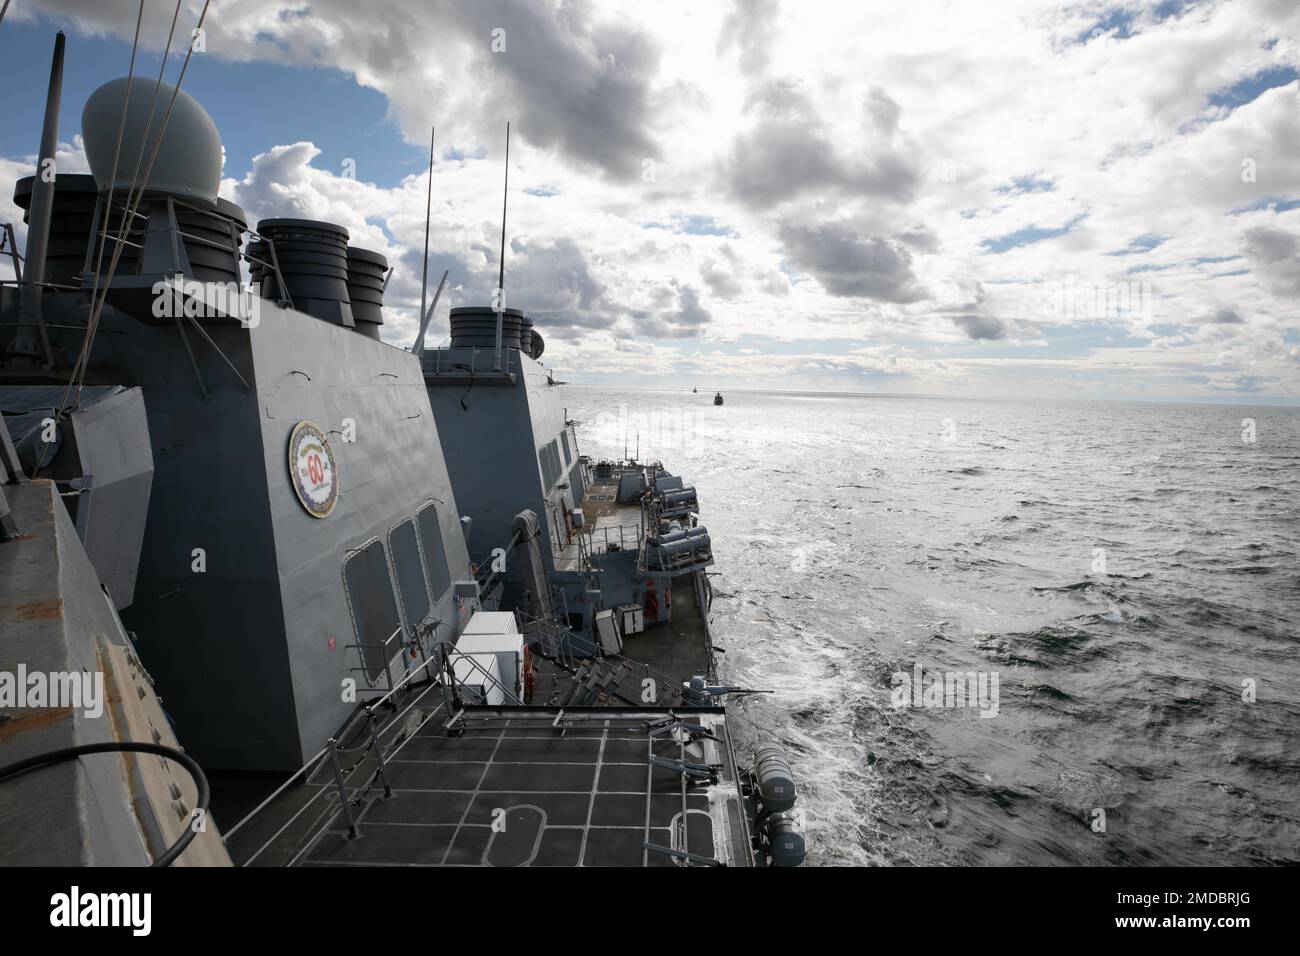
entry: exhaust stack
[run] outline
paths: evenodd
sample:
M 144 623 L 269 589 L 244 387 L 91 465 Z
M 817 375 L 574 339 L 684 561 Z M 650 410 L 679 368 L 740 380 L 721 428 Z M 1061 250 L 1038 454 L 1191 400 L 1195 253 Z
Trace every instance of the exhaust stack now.
M 347 264 L 347 288 L 357 331 L 370 338 L 380 340 L 380 327 L 383 323 L 382 311 L 384 290 L 389 266 L 386 257 L 378 253 L 349 245 L 346 250 Z

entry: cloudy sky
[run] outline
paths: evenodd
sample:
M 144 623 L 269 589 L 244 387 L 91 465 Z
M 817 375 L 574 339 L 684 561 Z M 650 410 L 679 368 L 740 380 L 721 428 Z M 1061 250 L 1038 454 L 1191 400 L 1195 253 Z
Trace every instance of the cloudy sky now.
M 226 145 L 224 193 L 255 218 L 291 215 L 336 221 L 395 263 L 385 336 L 396 345 L 412 341 L 419 301 L 429 127 L 437 125 L 430 274 L 451 273 L 432 336 L 446 337 L 446 305 L 484 303 L 496 283 L 505 121 L 512 122 L 507 304 L 528 310 L 548 338 L 547 361 L 567 381 L 982 395 L 1280 402 L 1300 398 L 1300 6 L 1295 0 L 832 3 L 783 0 L 558 2 L 554 0 L 214 0 L 184 86 L 212 113 Z M 8 199 L 35 159 L 53 29 L 69 32 L 60 169 L 81 170 L 80 107 L 96 85 L 126 73 L 138 0 L 15 0 L 0 29 L 9 118 L 0 137 L 0 220 L 21 218 Z M 140 72 L 155 76 L 175 3 L 147 0 Z M 180 29 L 188 37 L 202 2 L 183 0 Z

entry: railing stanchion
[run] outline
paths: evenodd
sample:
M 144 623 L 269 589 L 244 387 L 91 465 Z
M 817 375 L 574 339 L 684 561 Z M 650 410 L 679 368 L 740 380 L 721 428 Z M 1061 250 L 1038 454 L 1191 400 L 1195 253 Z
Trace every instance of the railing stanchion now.
M 347 826 L 349 839 L 357 838 L 355 823 L 352 815 L 351 808 L 338 757 L 338 743 L 336 738 L 329 738 L 328 747 L 331 764 L 335 781 L 338 789 L 341 806 Z
M 376 716 L 371 708 L 366 706 L 372 747 L 375 753 L 378 765 L 378 773 L 384 785 L 384 798 L 389 798 L 393 795 L 386 773 L 386 767 L 382 749 L 375 728 Z

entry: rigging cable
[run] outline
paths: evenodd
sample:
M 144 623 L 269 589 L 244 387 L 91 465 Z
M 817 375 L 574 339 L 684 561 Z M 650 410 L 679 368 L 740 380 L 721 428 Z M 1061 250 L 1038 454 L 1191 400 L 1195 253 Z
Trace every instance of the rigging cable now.
M 113 174 L 110 180 L 108 207 L 111 211 L 113 186 L 116 176 L 128 104 L 133 83 L 144 4 L 144 0 L 140 0 L 139 4 L 127 79 L 127 83 L 114 153 Z M 75 377 L 70 377 L 59 407 L 55 411 L 55 423 L 59 422 L 70 397 Z M 31 477 L 35 478 L 43 466 L 50 441 L 46 440 L 43 444 Z M 98 278 L 102 259 L 103 245 L 106 241 L 108 216 L 104 220 L 104 238 L 101 242 L 96 269 L 96 282 Z M 86 342 L 83 337 L 83 349 Z M 89 322 L 86 331 L 89 332 Z M 81 363 L 78 355 L 78 365 Z
M 161 146 L 194 49 L 193 41 L 188 49 L 146 167 L 141 176 L 140 165 L 152 128 L 161 86 L 181 6 L 183 0 L 178 0 L 175 9 L 144 134 L 141 139 L 131 183 L 128 189 L 128 200 L 124 208 L 116 244 L 107 275 L 103 279 L 101 292 L 99 274 L 95 278 L 97 298 L 86 340 L 79 358 L 77 397 L 74 406 L 79 402 L 90 354 L 106 300 L 109 286 L 115 274 L 125 241 L 125 236 L 136 216 Z M 195 30 L 200 30 L 211 0 L 206 0 Z
M 135 217 L 159 151 L 194 50 L 194 44 L 190 43 L 147 165 L 141 177 L 139 167 L 153 122 L 153 116 L 182 1 L 178 0 L 163 57 L 148 124 L 139 150 L 120 230 L 107 275 L 103 279 L 101 292 L 99 274 L 96 275 L 92 312 L 83 344 L 69 384 L 76 382 L 77 392 L 74 407 L 79 403 L 90 356 L 110 284 L 115 274 L 125 241 L 122 233 Z M 205 0 L 196 28 L 201 31 L 211 0 Z M 61 419 L 67 407 L 67 394 L 56 415 L 56 421 Z M 43 464 L 44 447 L 37 468 Z

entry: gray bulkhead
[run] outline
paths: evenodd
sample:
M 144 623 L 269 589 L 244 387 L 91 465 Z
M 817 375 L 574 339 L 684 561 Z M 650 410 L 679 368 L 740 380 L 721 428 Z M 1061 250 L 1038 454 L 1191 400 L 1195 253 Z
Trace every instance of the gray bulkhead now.
M 453 640 L 478 602 L 458 598 L 455 583 L 469 581 L 469 560 L 450 478 L 416 356 L 326 321 L 307 320 L 265 302 L 261 324 L 251 332 L 261 412 L 261 433 L 287 641 L 304 758 L 316 752 L 354 706 L 342 701 L 341 681 L 353 677 L 361 688 L 375 686 L 386 691 L 386 677 L 369 683 L 356 653 L 344 647 L 358 643 L 341 579 L 343 556 L 379 538 L 387 554 L 398 608 L 403 602 L 396 590 L 401 552 L 390 545 L 389 534 L 396 525 L 430 506 L 436 513 L 448 575 L 446 591 L 431 595 L 430 608 L 421 621 L 403 620 L 407 641 L 426 619 L 442 622 L 436 636 Z M 298 502 L 289 478 L 286 449 L 291 429 L 301 420 L 311 420 L 327 432 L 338 465 L 339 502 L 328 518 L 313 518 Z M 399 663 L 390 673 L 395 681 L 404 673 L 400 662 L 416 663 L 396 645 Z M 345 428 L 355 440 L 342 441 Z M 462 584 L 461 594 L 476 593 Z
M 499 375 L 476 375 L 471 386 L 469 377 L 433 376 L 426 374 L 437 364 L 451 364 L 469 349 L 447 349 L 441 357 L 430 351 L 423 356 L 428 392 L 461 514 L 473 518 L 468 549 L 476 561 L 490 561 L 493 549 L 506 547 L 510 540 L 512 519 L 520 510 L 531 509 L 537 514 L 543 538 L 541 550 L 549 573 L 555 571 L 555 552 L 569 542 L 569 515 L 584 493 L 574 430 L 565 424 L 565 415 L 542 364 L 516 349 L 508 350 L 508 368 L 514 379 Z M 507 581 L 515 580 L 508 558 Z M 559 465 L 552 471 L 546 458 Z
M 294 769 L 318 750 L 356 706 L 344 693 L 344 679 L 355 679 L 361 696 L 373 686 L 386 689 L 386 678 L 367 680 L 344 584 L 343 563 L 350 552 L 378 539 L 391 563 L 388 533 L 428 503 L 435 505 L 451 581 L 468 578 L 468 559 L 436 428 L 414 355 L 343 328 L 261 301 L 259 322 L 253 328 L 213 324 L 206 329 L 251 386 L 247 392 L 211 349 L 195 349 L 210 396 L 204 401 L 175 329 L 123 320 L 121 347 L 141 376 L 155 460 L 154 482 L 135 603 L 123 617 L 137 634 L 141 655 L 157 679 L 184 743 L 207 767 L 278 770 Z M 311 421 L 326 434 L 337 464 L 338 501 L 325 518 L 310 516 L 295 495 L 288 462 L 289 434 L 299 421 Z M 456 630 L 471 610 L 450 588 L 431 602 L 430 615 Z M 351 419 L 356 441 L 343 440 Z M 195 549 L 202 549 L 203 570 L 197 570 Z M 403 654 L 398 640 L 389 656 Z
M 300 751 L 285 643 L 278 635 L 283 618 L 275 550 L 267 508 L 269 490 L 260 437 L 260 401 L 257 393 L 246 391 L 210 348 L 196 349 L 196 357 L 208 394 L 201 392 L 175 325 L 150 325 L 118 312 L 105 315 L 102 335 L 112 336 L 122 360 L 124 379 L 139 384 L 144 396 L 154 471 L 134 603 L 122 613 L 125 625 L 135 633 L 140 656 L 155 677 L 181 741 L 205 766 L 272 770 L 291 765 Z M 237 326 L 211 324 L 206 330 L 247 381 L 253 381 L 250 335 Z

